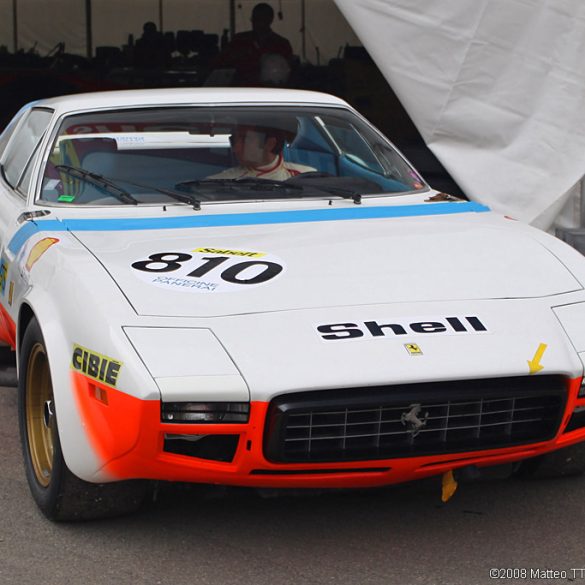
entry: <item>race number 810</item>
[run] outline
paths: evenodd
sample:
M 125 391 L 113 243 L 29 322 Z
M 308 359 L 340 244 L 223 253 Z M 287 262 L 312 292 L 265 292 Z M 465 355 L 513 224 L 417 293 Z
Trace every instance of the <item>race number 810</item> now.
M 238 260 L 234 262 L 234 258 L 227 256 L 213 256 L 195 257 L 191 254 L 180 252 L 163 252 L 150 255 L 147 260 L 143 260 L 132 263 L 132 267 L 139 271 L 147 273 L 173 273 L 183 268 L 192 269 L 182 278 L 193 279 L 217 277 L 228 283 L 242 285 L 256 285 L 264 283 L 278 276 L 283 271 L 283 265 L 267 260 L 248 260 L 244 261 Z M 231 260 L 228 267 L 225 263 Z M 186 266 L 189 261 L 190 265 Z M 195 262 L 191 263 L 195 258 Z

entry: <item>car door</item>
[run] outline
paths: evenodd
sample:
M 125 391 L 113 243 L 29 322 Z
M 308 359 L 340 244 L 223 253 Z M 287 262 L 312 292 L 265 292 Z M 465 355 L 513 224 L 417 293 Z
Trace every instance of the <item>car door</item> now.
M 0 340 L 13 344 L 14 338 L 14 323 L 15 315 L 11 315 L 12 295 L 8 282 L 15 279 L 15 270 L 11 268 L 17 251 L 10 248 L 9 243 L 18 230 L 22 229 L 29 219 L 24 214 L 28 208 L 29 191 L 34 184 L 33 175 L 36 158 L 39 154 L 42 140 L 50 125 L 53 111 L 45 108 L 32 108 L 20 113 L 0 137 Z

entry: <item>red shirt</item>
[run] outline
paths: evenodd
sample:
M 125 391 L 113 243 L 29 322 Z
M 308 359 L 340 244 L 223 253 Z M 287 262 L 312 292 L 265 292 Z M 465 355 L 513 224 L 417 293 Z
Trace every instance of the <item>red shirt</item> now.
M 260 69 L 262 56 L 269 54 L 277 54 L 283 56 L 290 65 L 293 53 L 291 45 L 287 39 L 271 31 L 268 35 L 260 37 L 253 30 L 236 34 L 233 40 L 218 58 L 216 68 L 232 68 L 236 69 L 235 83 L 238 85 L 255 86 L 260 84 Z

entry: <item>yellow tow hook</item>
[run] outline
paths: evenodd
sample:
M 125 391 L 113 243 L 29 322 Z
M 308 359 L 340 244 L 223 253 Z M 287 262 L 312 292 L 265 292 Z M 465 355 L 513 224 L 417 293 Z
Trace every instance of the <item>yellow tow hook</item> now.
M 443 503 L 448 502 L 457 490 L 458 484 L 454 477 L 452 469 L 444 473 L 442 477 L 442 494 L 441 498 Z

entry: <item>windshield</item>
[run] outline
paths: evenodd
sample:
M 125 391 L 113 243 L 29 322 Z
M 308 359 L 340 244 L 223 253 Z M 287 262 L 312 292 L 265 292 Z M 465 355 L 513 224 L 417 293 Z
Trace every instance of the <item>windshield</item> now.
M 52 145 L 44 171 L 40 199 L 58 204 L 103 205 L 177 203 L 197 205 L 201 202 L 238 200 L 287 199 L 310 197 L 359 197 L 370 194 L 396 194 L 427 189 L 422 179 L 380 134 L 350 111 L 338 108 L 264 106 L 260 107 L 181 107 L 149 108 L 80 114 L 65 118 Z

